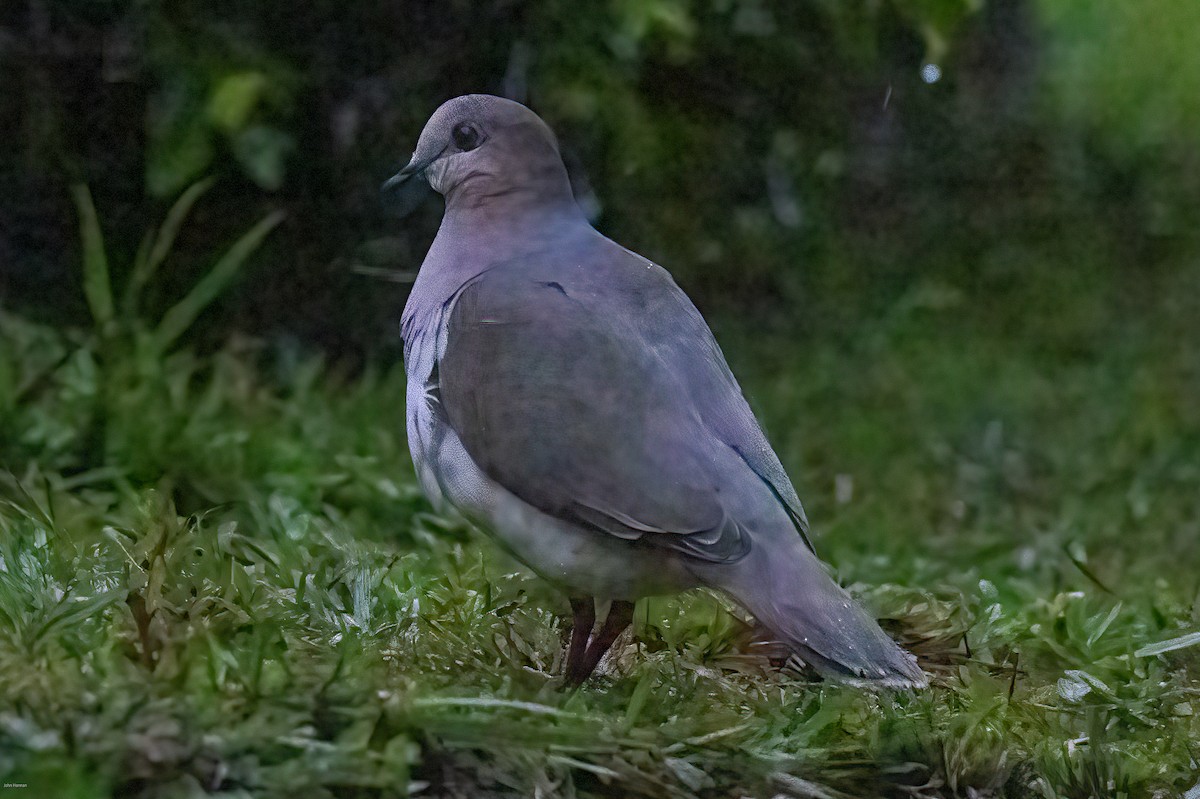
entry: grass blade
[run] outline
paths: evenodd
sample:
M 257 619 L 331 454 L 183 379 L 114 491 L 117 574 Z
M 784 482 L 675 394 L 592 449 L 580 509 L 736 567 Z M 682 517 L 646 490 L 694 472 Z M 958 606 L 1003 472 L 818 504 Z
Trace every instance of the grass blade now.
M 122 588 L 96 594 L 84 600 L 77 602 L 64 597 L 33 636 L 34 640 L 40 639 L 56 627 L 70 627 L 97 616 L 102 610 L 124 599 L 128 592 Z
M 1091 631 L 1085 644 L 1089 647 L 1093 646 L 1104 634 L 1108 629 L 1116 618 L 1122 608 L 1122 603 L 1118 602 L 1112 609 L 1103 621 Z
M 269 214 L 234 243 L 212 268 L 192 289 L 187 295 L 167 311 L 155 332 L 154 339 L 159 351 L 165 351 L 193 323 L 196 318 L 228 285 L 249 256 L 259 247 L 264 239 L 286 216 L 284 212 L 276 210 Z
M 6 353 L 0 351 L 0 419 L 7 419 L 9 414 L 16 409 L 18 397 L 17 384 L 17 365 L 7 357 Z
M 123 299 L 123 306 L 128 314 L 135 314 L 141 293 L 170 252 L 183 224 L 196 202 L 214 183 L 214 178 L 207 178 L 194 183 L 185 190 L 172 206 L 153 240 L 153 244 L 147 256 L 138 260 L 126 286 Z
M 1200 643 L 1200 632 L 1195 632 L 1142 647 L 1134 652 L 1135 657 L 1149 657 L 1192 646 Z
M 1073 552 L 1071 546 L 1065 544 L 1062 549 L 1070 561 L 1086 578 L 1103 591 L 1111 595 L 1115 595 L 1113 591 L 1102 582 L 1087 566 L 1082 557 Z
M 114 309 L 108 263 L 102 231 L 99 224 L 95 207 L 88 187 L 83 184 L 75 184 L 70 188 L 78 212 L 79 218 L 83 265 L 83 288 L 87 302 L 97 328 L 103 334 L 107 332 L 114 318 Z
M 130 276 L 126 283 L 125 290 L 122 295 L 121 310 L 127 319 L 132 319 L 136 317 L 137 309 L 137 301 L 141 286 L 146 282 L 145 278 L 140 276 L 145 273 L 151 247 L 154 242 L 154 231 L 149 230 L 143 235 L 136 252 Z
M 456 708 L 503 709 L 521 710 L 532 714 L 563 718 L 583 719 L 587 717 L 580 714 L 544 704 L 527 701 L 485 697 L 420 697 L 411 700 L 412 706 L 422 709 L 452 707 Z

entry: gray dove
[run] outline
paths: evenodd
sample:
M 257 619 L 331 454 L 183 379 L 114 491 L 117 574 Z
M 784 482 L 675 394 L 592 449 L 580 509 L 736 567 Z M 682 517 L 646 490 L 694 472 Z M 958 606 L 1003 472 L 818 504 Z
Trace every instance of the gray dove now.
M 753 415 L 708 325 L 666 270 L 596 232 L 575 202 L 554 134 L 538 116 L 520 103 L 487 95 L 468 95 L 444 102 L 426 123 L 410 161 L 384 188 L 421 174 L 445 199 L 445 214 L 402 314 L 409 445 L 421 486 L 436 507 L 450 506 L 484 529 L 516 558 L 567 593 L 575 619 L 564 670 L 567 683 L 580 685 L 631 620 L 637 598 L 705 587 L 726 593 L 818 672 L 831 679 L 896 687 L 923 687 L 927 681 L 918 666 L 830 576 L 808 541 L 808 522 L 793 486 Z M 609 612 L 595 631 L 595 602 L 609 602 Z

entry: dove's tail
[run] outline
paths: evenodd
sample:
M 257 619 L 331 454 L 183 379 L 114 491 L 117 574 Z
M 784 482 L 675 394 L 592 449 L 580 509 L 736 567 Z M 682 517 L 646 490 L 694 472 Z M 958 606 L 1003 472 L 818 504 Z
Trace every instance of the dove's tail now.
M 928 683 L 915 658 L 897 645 L 880 627 L 875 619 L 834 582 L 815 555 L 805 547 L 799 534 L 783 540 L 756 542 L 744 559 L 732 565 L 709 565 L 700 576 L 712 587 L 721 589 L 752 614 L 799 657 L 825 677 L 845 682 L 900 688 L 925 688 Z

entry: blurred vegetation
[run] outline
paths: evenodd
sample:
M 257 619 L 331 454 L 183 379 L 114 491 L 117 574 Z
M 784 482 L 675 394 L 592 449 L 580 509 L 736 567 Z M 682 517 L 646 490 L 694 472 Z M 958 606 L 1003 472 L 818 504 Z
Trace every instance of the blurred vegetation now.
M 1196 6 L 1189 0 L 1159 0 L 1152 14 L 1135 4 L 1034 0 L 902 0 L 771 4 L 756 0 L 649 0 L 580 4 L 558 2 L 337 3 L 321 0 L 297 8 L 270 3 L 19 0 L 0 10 L 0 129 L 8 142 L 0 162 L 0 297 L 49 321 L 80 323 L 87 313 L 73 277 L 77 257 L 70 183 L 90 185 L 120 263 L 131 263 L 144 229 L 188 184 L 210 174 L 218 180 L 150 301 L 165 309 L 208 265 L 193 256 L 230 241 L 243 221 L 283 208 L 290 219 L 265 246 L 264 260 L 280 268 L 250 270 L 197 332 L 216 342 L 232 327 L 259 336 L 292 336 L 354 360 L 395 346 L 395 323 L 406 287 L 440 218 L 440 200 L 416 195 L 385 205 L 377 187 L 407 156 L 428 113 L 445 98 L 469 91 L 505 93 L 530 102 L 558 132 L 580 193 L 604 230 L 669 267 L 706 310 L 770 310 L 817 325 L 852 326 L 864 314 L 888 308 L 919 283 L 946 285 L 979 304 L 1018 306 L 1030 297 L 1086 294 L 1079 304 L 1104 303 L 1161 279 L 1199 249 L 1189 211 L 1200 199 L 1200 167 L 1193 142 L 1200 104 Z M 941 79 L 926 84 L 921 67 L 936 63 Z M 1025 268 L 1038 259 L 1057 262 L 1052 271 Z M 394 271 L 399 282 L 374 279 L 379 269 Z
M 914 302 L 862 325 L 859 339 L 811 341 L 803 354 L 748 323 L 724 323 L 719 334 L 819 526 L 817 546 L 935 677 L 931 691 L 875 695 L 778 671 L 753 644 L 753 631 L 723 603 L 705 594 L 641 602 L 633 636 L 622 640 L 594 683 L 575 695 L 557 687 L 569 619 L 563 599 L 454 520 L 432 515 L 419 493 L 402 436 L 404 374 L 397 368 L 348 380 L 313 356 L 273 354 L 240 337 L 205 358 L 175 350 L 142 375 L 138 348 L 106 349 L 103 336 L 2 315 L 0 519 L 0 777 L 46 797 L 320 796 L 811 797 L 1037 797 L 1041 799 L 1178 796 L 1196 784 L 1200 531 L 1200 375 L 1192 354 L 1196 317 L 1167 316 L 1157 328 L 1107 330 L 1092 358 L 998 330 L 951 304 Z M 104 458 L 85 467 L 96 447 L 81 419 L 106 417 Z M 106 373 L 133 376 L 119 402 L 105 397 Z
M 0 782 L 28 783 L 27 796 L 679 797 L 1127 799 L 1197 795 L 1200 682 L 1200 241 L 1193 211 L 1199 205 L 1200 7 L 1190 0 L 1090 3 L 1074 0 L 688 1 L 253 4 L 191 0 L 17 0 L 0 14 L 0 336 Z M 526 99 L 557 131 L 580 198 L 606 233 L 668 266 L 705 310 L 815 521 L 818 551 L 921 659 L 936 685 L 920 695 L 869 695 L 773 668 L 740 616 L 709 595 L 647 600 L 595 683 L 572 695 L 558 691 L 566 603 L 457 521 L 432 514 L 415 483 L 405 441 L 396 320 L 441 210 L 438 198 L 414 193 L 385 205 L 377 187 L 406 158 L 426 117 L 444 98 L 484 90 Z

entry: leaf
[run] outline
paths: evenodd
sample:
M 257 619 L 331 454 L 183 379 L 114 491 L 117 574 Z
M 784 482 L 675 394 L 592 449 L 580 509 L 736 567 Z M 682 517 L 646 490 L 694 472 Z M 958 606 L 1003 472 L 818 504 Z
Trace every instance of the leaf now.
M 124 292 L 123 307 L 130 315 L 136 313 L 139 296 L 141 292 L 170 252 L 180 229 L 195 203 L 213 184 L 214 178 L 207 178 L 194 183 L 185 190 L 171 207 L 163 223 L 160 227 L 146 256 L 137 260 Z
M 714 780 L 703 770 L 689 761 L 681 758 L 668 757 L 664 759 L 664 764 L 674 773 L 676 777 L 692 791 L 698 791 L 705 788 L 711 788 L 715 786 Z
M 135 255 L 131 272 L 122 296 L 121 309 L 127 319 L 135 319 L 137 312 L 136 294 L 140 292 L 140 287 L 135 290 L 135 284 L 144 282 L 137 277 L 146 270 L 146 264 L 154 239 L 154 231 L 148 229 L 143 235 Z
M 124 598 L 127 593 L 122 589 L 116 589 L 97 594 L 85 600 L 77 601 L 65 598 L 60 602 L 41 627 L 35 634 L 34 638 L 38 640 L 52 629 L 59 626 L 69 626 L 97 616 L 102 610 Z
M 654 684 L 654 675 L 648 672 L 640 678 L 631 695 L 625 711 L 625 722 L 629 727 L 633 727 L 644 708 Z
M 228 285 L 249 256 L 259 247 L 264 239 L 287 216 L 284 212 L 277 210 L 270 213 L 234 243 L 212 268 L 192 289 L 187 295 L 167 311 L 154 334 L 154 342 L 160 352 L 165 351 L 181 335 L 187 330 L 202 310 L 210 304 Z
M 9 412 L 15 409 L 17 401 L 17 386 L 16 367 L 8 357 L 6 352 L 0 351 L 0 414 L 4 414 L 2 418 L 7 418 Z
M 1063 545 L 1063 551 L 1071 562 L 1085 577 L 1102 590 L 1110 595 L 1115 593 L 1103 583 L 1087 566 L 1085 560 L 1087 555 L 1077 541 L 1072 543 Z
M 536 702 L 485 697 L 419 697 L 410 701 L 413 707 L 422 709 L 447 707 L 489 709 L 507 709 L 524 711 L 536 715 L 542 715 L 561 718 L 585 718 L 580 714 Z
M 114 311 L 108 263 L 103 236 L 89 189 L 85 184 L 76 184 L 70 187 L 79 217 L 83 264 L 83 288 L 88 305 L 97 328 L 103 335 L 109 329 L 114 317 Z
M 1192 646 L 1200 643 L 1200 632 L 1194 632 L 1186 635 L 1170 639 L 1142 647 L 1134 652 L 1135 657 L 1149 657 Z
M 155 197 L 164 197 L 174 195 L 203 172 L 211 163 L 215 153 L 210 125 L 204 110 L 198 88 L 191 82 L 179 80 L 150 99 L 146 175 L 147 190 Z
M 154 197 L 164 197 L 170 195 L 205 170 L 212 160 L 214 152 L 206 131 L 200 128 L 187 128 L 178 138 L 150 148 L 147 157 L 147 189 Z
M 221 80 L 213 90 L 208 103 L 208 117 L 216 127 L 227 133 L 233 133 L 242 129 L 257 105 L 267 85 L 267 78 L 259 71 L 245 71 L 232 74 Z
M 285 174 L 285 160 L 287 155 L 293 148 L 293 140 L 286 134 L 274 128 L 259 125 L 249 128 L 234 138 L 232 142 L 234 155 L 252 180 L 260 187 L 266 190 L 277 190 L 282 185 Z
M 1118 602 L 1107 615 L 1089 634 L 1086 643 L 1088 647 L 1092 646 L 1102 637 L 1119 613 L 1122 607 L 1122 603 Z

